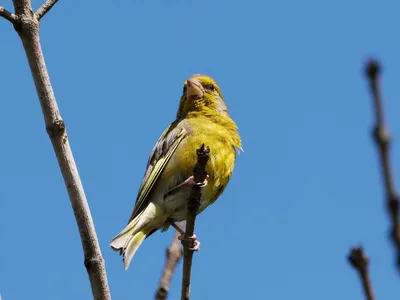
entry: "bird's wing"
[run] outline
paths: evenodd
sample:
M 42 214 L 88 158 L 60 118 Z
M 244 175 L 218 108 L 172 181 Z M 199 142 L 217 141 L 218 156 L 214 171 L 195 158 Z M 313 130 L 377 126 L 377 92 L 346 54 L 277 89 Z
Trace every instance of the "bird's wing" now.
M 154 186 L 168 162 L 174 153 L 180 143 L 184 138 L 187 132 L 185 129 L 173 123 L 162 134 L 151 152 L 148 162 L 146 171 L 139 190 L 135 206 L 129 222 L 134 218 L 147 206 L 149 202 L 147 198 L 150 192 Z

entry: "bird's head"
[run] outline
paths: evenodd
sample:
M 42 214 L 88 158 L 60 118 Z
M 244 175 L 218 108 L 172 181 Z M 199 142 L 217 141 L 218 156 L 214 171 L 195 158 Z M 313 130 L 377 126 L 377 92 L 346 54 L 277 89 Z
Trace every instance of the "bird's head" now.
M 210 77 L 205 75 L 198 74 L 194 75 L 185 82 L 183 88 L 183 93 L 180 101 L 180 105 L 178 110 L 177 117 L 182 118 L 190 112 L 218 113 L 224 116 L 229 116 L 227 108 L 219 87 L 215 81 Z

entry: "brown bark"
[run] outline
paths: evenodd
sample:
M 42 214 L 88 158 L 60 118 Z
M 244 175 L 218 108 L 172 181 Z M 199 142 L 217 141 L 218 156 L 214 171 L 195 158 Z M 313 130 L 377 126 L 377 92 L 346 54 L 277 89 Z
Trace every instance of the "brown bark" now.
M 183 243 L 184 247 L 184 259 L 183 268 L 182 287 L 181 300 L 189 300 L 190 298 L 191 272 L 193 255 L 193 250 L 194 244 L 192 239 L 190 239 L 194 234 L 195 222 L 198 209 L 200 207 L 201 191 L 201 187 L 195 184 L 192 188 L 191 194 L 188 203 L 186 226 L 185 234 Z M 198 161 L 193 170 L 194 180 L 197 183 L 202 183 L 206 178 L 207 174 L 205 168 L 209 158 L 210 149 L 203 144 L 197 151 Z
M 72 153 L 67 136 L 65 124 L 60 114 L 53 91 L 41 48 L 39 33 L 39 20 L 49 11 L 56 1 L 47 1 L 36 13 L 32 11 L 30 0 L 13 0 L 15 11 L 15 18 L 11 17 L 14 21 L 11 20 L 23 44 L 41 106 L 47 131 L 52 143 L 69 196 L 79 230 L 84 252 L 84 263 L 90 279 L 94 299 L 111 299 L 105 269 L 105 264 L 101 252 L 90 211 L 82 184 Z M 4 9 L 1 16 L 4 16 Z
M 375 298 L 374 293 L 369 275 L 368 269 L 369 261 L 368 257 L 365 254 L 362 247 L 354 247 L 350 252 L 348 256 L 348 259 L 351 265 L 355 268 L 359 275 L 361 281 L 365 296 L 367 300 L 374 300 Z
M 181 257 L 183 252 L 181 246 L 181 241 L 177 238 L 181 235 L 177 230 L 172 242 L 169 248 L 167 248 L 166 255 L 166 260 L 161 279 L 155 295 L 155 300 L 163 300 L 167 299 L 169 292 L 169 286 L 175 269 Z M 183 228 L 185 222 L 180 222 L 179 228 Z
M 375 140 L 376 146 L 378 150 L 381 164 L 381 170 L 385 186 L 386 200 L 386 205 L 391 223 L 390 236 L 396 252 L 396 264 L 398 272 L 400 272 L 400 235 L 399 212 L 399 204 L 400 200 L 394 185 L 394 178 L 389 154 L 391 139 L 389 132 L 385 124 L 383 103 L 378 78 L 380 70 L 380 66 L 377 61 L 372 60 L 368 62 L 366 69 L 366 74 L 368 77 L 375 110 L 375 125 L 372 132 Z

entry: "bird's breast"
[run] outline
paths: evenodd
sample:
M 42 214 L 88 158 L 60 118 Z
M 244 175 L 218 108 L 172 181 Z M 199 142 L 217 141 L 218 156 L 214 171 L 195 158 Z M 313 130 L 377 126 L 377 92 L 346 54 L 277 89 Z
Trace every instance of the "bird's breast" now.
M 227 136 L 227 132 L 222 128 L 215 127 L 211 126 L 204 126 L 199 130 L 189 130 L 190 134 L 183 140 L 177 149 L 170 162 L 164 171 L 162 176 L 170 182 L 168 189 L 182 182 L 193 174 L 193 169 L 197 161 L 197 156 L 196 151 L 203 143 L 210 148 L 210 158 L 207 164 L 206 169 L 209 177 L 207 186 L 202 189 L 202 202 L 199 213 L 216 200 L 221 195 L 228 183 L 233 171 L 236 157 L 235 149 Z M 190 191 L 190 187 L 182 188 L 180 192 L 166 200 L 171 203 L 169 207 L 177 206 L 175 214 L 186 216 L 186 206 Z M 173 219 L 181 219 L 177 217 Z

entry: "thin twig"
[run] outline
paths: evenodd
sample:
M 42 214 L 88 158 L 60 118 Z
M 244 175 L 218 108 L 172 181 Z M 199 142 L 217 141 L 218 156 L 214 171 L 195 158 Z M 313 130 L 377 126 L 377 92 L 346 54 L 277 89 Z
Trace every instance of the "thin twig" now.
M 37 18 L 40 20 L 45 14 L 49 12 L 54 5 L 59 1 L 57 0 L 47 0 L 36 12 Z
M 32 8 L 29 0 L 13 0 L 16 14 L 19 21 L 19 26 L 14 26 L 20 37 L 24 47 L 41 106 L 45 121 L 46 129 L 51 140 L 69 196 L 79 230 L 84 253 L 84 263 L 88 273 L 94 299 L 99 300 L 107 300 L 111 299 L 110 293 L 107 280 L 104 261 L 102 256 L 95 229 L 88 204 L 79 174 L 74 159 L 67 136 L 65 124 L 60 114 L 45 63 L 39 37 L 39 21 L 37 15 L 32 12 Z
M 358 247 L 354 247 L 350 252 L 348 256 L 348 259 L 351 265 L 355 268 L 359 275 L 361 280 L 366 299 L 369 300 L 374 300 L 375 298 L 374 293 L 368 272 L 369 259 L 365 254 L 362 247 L 360 246 Z
M 381 164 L 381 169 L 385 185 L 386 195 L 386 202 L 387 208 L 391 222 L 390 236 L 396 251 L 396 263 L 398 271 L 400 272 L 400 233 L 399 218 L 398 214 L 399 210 L 399 197 L 395 190 L 393 174 L 391 170 L 391 165 L 389 155 L 389 149 L 391 142 L 391 138 L 388 130 L 385 124 L 383 103 L 378 78 L 380 67 L 379 63 L 371 59 L 367 64 L 366 71 L 369 81 L 371 92 L 373 96 L 375 111 L 375 125 L 373 129 L 373 134 L 379 153 Z
M 183 266 L 182 289 L 181 300 L 190 300 L 190 295 L 191 272 L 193 253 L 194 241 L 189 238 L 194 235 L 195 221 L 198 210 L 200 206 L 201 192 L 201 187 L 198 185 L 193 185 L 188 203 L 187 212 L 187 217 L 185 235 L 183 243 L 184 247 L 184 261 Z M 206 178 L 207 174 L 205 168 L 209 158 L 210 149 L 203 144 L 197 151 L 197 155 L 198 159 L 193 171 L 194 179 L 195 183 L 202 183 Z
M 163 300 L 167 299 L 169 291 L 169 286 L 175 269 L 181 257 L 183 252 L 181 247 L 181 243 L 179 239 L 180 234 L 177 230 L 174 238 L 170 246 L 166 251 L 166 260 L 160 283 L 155 295 L 155 300 Z M 179 223 L 179 228 L 184 228 L 184 221 Z
M 0 16 L 11 22 L 12 24 L 16 24 L 17 20 L 18 20 L 16 15 L 10 12 L 4 8 L 5 7 L 0 6 Z

